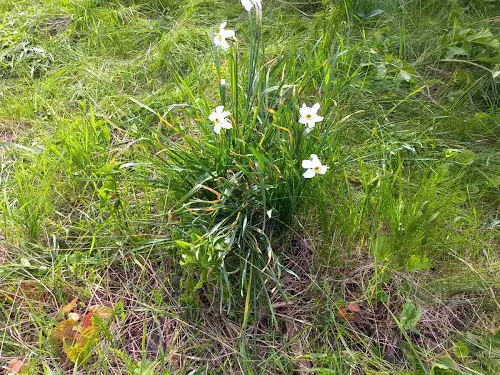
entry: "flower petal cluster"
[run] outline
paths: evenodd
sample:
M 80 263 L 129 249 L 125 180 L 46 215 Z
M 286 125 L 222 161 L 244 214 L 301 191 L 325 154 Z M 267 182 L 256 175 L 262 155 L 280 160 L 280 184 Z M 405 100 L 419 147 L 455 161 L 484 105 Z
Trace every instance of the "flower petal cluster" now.
M 246 11 L 251 11 L 254 6 L 258 9 L 261 9 L 262 7 L 262 0 L 241 0 L 241 2 Z
M 215 46 L 220 47 L 226 50 L 229 49 L 229 45 L 226 39 L 235 37 L 235 32 L 232 30 L 226 30 L 225 28 L 227 24 L 227 22 L 225 22 L 220 25 L 219 29 L 219 33 L 214 37 L 213 41 L 215 45 Z
M 306 169 L 307 170 L 303 173 L 303 177 L 309 179 L 315 177 L 316 174 L 319 174 L 324 175 L 327 171 L 328 167 L 325 165 L 323 165 L 316 154 L 311 154 L 310 159 L 302 161 L 302 167 Z
M 216 134 L 220 134 L 222 128 L 226 129 L 230 129 L 232 128 L 232 124 L 231 123 L 226 117 L 230 116 L 230 112 L 226 111 L 224 111 L 224 106 L 218 106 L 209 116 L 209 120 L 213 122 L 214 126 L 214 131 Z
M 309 107 L 305 104 L 301 107 L 299 112 L 300 116 L 299 123 L 306 125 L 306 133 L 311 132 L 314 128 L 316 123 L 321 121 L 325 118 L 318 115 L 318 111 L 320 107 L 320 103 L 316 103 L 313 107 Z

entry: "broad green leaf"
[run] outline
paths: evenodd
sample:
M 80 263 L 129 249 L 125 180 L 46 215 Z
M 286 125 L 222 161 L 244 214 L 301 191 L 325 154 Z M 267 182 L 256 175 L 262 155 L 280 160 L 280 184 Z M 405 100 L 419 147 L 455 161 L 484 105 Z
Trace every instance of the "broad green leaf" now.
M 389 295 L 384 291 L 378 291 L 376 295 L 378 300 L 383 303 L 387 303 L 389 299 Z
M 491 48 L 496 49 L 500 47 L 500 40 L 494 36 L 492 32 L 488 29 L 481 29 L 481 30 L 467 37 L 466 40 L 477 44 L 481 44 Z
M 69 360 L 74 363 L 80 360 L 80 361 L 85 357 L 89 350 L 90 349 L 85 346 L 77 343 L 76 344 L 70 345 L 64 345 L 63 348 L 64 351 Z
M 462 47 L 454 46 L 448 48 L 448 51 L 446 55 L 446 58 L 452 58 L 456 56 L 470 56 L 470 51 L 467 50 Z
M 179 247 L 182 250 L 190 250 L 192 246 L 193 245 L 189 243 L 181 240 L 175 240 L 175 242 Z
M 495 54 L 491 54 L 486 52 L 475 57 L 474 60 L 479 62 L 492 63 L 500 63 L 500 53 Z
M 412 302 L 406 302 L 403 306 L 399 321 L 401 328 L 405 330 L 415 330 L 423 314 L 423 310 Z
M 412 256 L 411 256 L 406 265 L 407 270 L 409 271 L 422 270 L 426 270 L 432 267 L 432 262 L 429 258 L 421 256 L 415 255 L 414 255 Z
M 474 162 L 475 158 L 475 154 L 473 151 L 469 150 L 463 150 L 462 152 L 457 154 L 457 159 L 464 165 L 470 165 Z
M 99 333 L 100 331 L 98 326 L 91 326 L 80 333 L 76 336 L 75 341 L 70 343 L 64 342 L 63 345 L 63 349 L 69 360 L 74 363 L 78 361 L 81 363 L 88 359 L 88 358 L 91 353 L 93 348 L 97 343 L 99 339 Z
M 431 375 L 458 375 L 458 373 L 453 369 L 455 365 L 455 363 L 449 356 L 445 355 L 438 358 L 432 363 L 431 368 Z
M 467 346 L 463 341 L 460 340 L 455 343 L 454 354 L 457 358 L 464 358 L 468 356 L 470 352 L 468 347 Z

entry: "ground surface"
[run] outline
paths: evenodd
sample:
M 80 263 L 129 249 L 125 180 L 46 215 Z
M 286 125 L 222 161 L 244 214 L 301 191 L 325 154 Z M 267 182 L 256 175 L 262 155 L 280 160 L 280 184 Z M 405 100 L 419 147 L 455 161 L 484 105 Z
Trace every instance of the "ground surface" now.
M 323 126 L 331 126 L 330 143 L 322 144 L 321 157 L 330 170 L 303 187 L 296 211 L 287 225 L 275 225 L 270 233 L 275 278 L 249 283 L 266 269 L 241 252 L 242 264 L 228 256 L 224 273 L 200 263 L 187 267 L 183 243 L 171 241 L 203 231 L 175 210 L 182 197 L 176 188 L 183 171 L 164 168 L 171 141 L 185 142 L 162 127 L 154 111 L 174 125 L 181 124 L 194 137 L 202 137 L 196 127 L 207 116 L 190 117 L 184 103 L 193 107 L 218 106 L 218 81 L 210 36 L 224 20 L 235 30 L 244 59 L 249 38 L 246 12 L 237 0 L 38 0 L 0 0 L 0 211 L 0 364 L 14 373 L 43 374 L 457 374 L 500 374 L 500 43 L 500 4 L 486 0 L 410 0 L 311 1 L 263 0 L 262 66 L 271 87 L 277 82 L 296 87 L 274 104 L 321 102 Z M 255 119 L 265 122 L 279 108 L 269 103 Z M 213 199 L 214 184 L 198 197 Z M 233 65 L 222 57 L 220 70 L 230 70 Z M 257 165 L 250 163 L 247 169 L 253 174 Z

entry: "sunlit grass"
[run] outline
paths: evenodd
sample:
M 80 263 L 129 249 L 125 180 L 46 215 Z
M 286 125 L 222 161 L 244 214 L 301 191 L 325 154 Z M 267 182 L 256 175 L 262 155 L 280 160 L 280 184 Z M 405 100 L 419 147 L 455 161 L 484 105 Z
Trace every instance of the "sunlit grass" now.
M 304 1 L 264 0 L 262 29 L 259 35 L 239 1 L 40 1 L 22 1 L 0 3 L 0 213 L 0 367 L 17 358 L 25 363 L 25 373 L 154 374 L 271 374 L 304 371 L 322 374 L 495 374 L 500 372 L 498 336 L 500 153 L 499 86 L 492 78 L 495 39 L 472 41 L 470 53 L 443 62 L 452 47 L 469 48 L 457 35 L 488 30 L 498 39 L 498 3 L 476 0 L 461 4 L 454 1 Z M 72 365 L 49 339 L 60 308 L 79 296 L 81 309 L 94 304 L 116 306 L 113 321 L 87 363 Z M 238 38 L 227 51 L 213 49 L 212 40 L 222 21 Z M 302 105 L 320 104 L 320 120 L 308 135 L 300 121 Z M 328 168 L 326 174 L 304 180 L 302 162 L 315 153 Z M 232 128 L 215 135 L 210 115 L 220 104 L 225 106 Z

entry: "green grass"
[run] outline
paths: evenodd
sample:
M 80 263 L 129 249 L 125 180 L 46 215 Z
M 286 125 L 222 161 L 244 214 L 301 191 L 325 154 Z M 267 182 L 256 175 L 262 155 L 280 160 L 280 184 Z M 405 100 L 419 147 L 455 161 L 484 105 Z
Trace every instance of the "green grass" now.
M 500 372 L 500 231 L 500 85 L 493 76 L 500 68 L 500 8 L 496 1 L 367 0 L 337 1 L 264 0 L 260 50 L 239 0 L 26 1 L 0 2 L 0 184 L 0 367 L 17 358 L 24 362 L 26 374 L 370 374 L 493 375 Z M 101 332 L 87 359 L 72 363 L 50 335 L 61 318 L 60 309 L 76 297 L 80 299 L 74 311 L 83 315 L 92 304 L 115 307 L 111 320 L 96 320 Z M 226 20 L 238 37 L 238 49 L 219 54 L 216 62 L 210 36 Z M 207 116 L 222 101 L 235 117 L 234 128 L 215 139 Z M 297 109 L 319 102 L 324 119 L 308 137 L 303 136 Z M 326 175 L 305 180 L 299 163 L 315 152 L 329 168 Z M 221 96 L 219 78 L 227 79 L 226 91 Z M 227 251 L 224 261 L 216 254 Z

